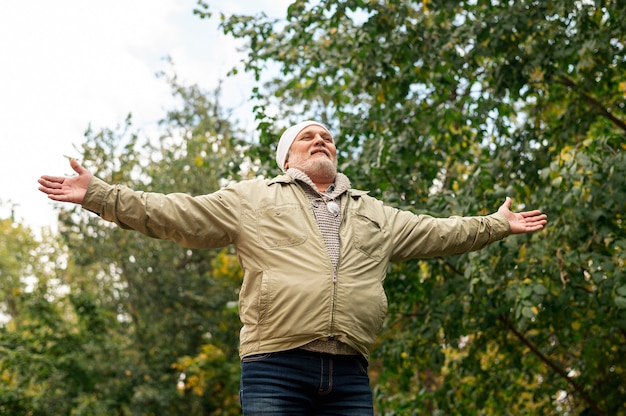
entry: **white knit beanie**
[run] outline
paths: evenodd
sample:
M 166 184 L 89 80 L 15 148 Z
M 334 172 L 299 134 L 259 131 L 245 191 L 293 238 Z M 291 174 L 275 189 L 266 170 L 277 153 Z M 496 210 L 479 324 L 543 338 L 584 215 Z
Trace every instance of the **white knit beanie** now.
M 290 148 L 297 135 L 305 128 L 311 125 L 316 125 L 320 126 L 329 131 L 327 127 L 320 123 L 315 121 L 308 120 L 299 123 L 290 127 L 285 130 L 280 139 L 277 147 L 276 156 L 276 162 L 283 172 L 285 171 L 285 162 Z

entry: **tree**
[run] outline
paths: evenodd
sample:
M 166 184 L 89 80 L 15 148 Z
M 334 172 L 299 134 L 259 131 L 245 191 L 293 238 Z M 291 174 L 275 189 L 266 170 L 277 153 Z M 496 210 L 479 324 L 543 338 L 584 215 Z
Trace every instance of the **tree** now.
M 414 261 L 391 268 L 386 287 L 391 304 L 387 330 L 374 354 L 372 377 L 379 411 L 400 414 L 427 412 L 434 414 L 626 414 L 626 378 L 623 357 L 626 346 L 626 289 L 623 212 L 626 207 L 625 183 L 626 87 L 623 78 L 626 12 L 617 1 L 411 1 L 322 0 L 293 2 L 283 20 L 263 16 L 221 16 L 223 32 L 247 41 L 248 54 L 242 65 L 260 82 L 253 92 L 261 144 L 251 155 L 267 161 L 278 131 L 293 119 L 312 116 L 335 128 L 341 167 L 355 183 L 395 206 L 438 215 L 481 214 L 495 210 L 507 194 L 522 206 L 539 207 L 549 214 L 550 227 L 532 236 L 512 237 L 478 253 L 432 261 Z M 202 18 L 211 16 L 208 4 L 202 2 L 196 11 Z M 278 74 L 265 71 L 277 67 Z
M 19 306 L 8 325 L 1 328 L 0 371 L 6 387 L 0 393 L 0 414 L 148 415 L 176 414 L 197 415 L 232 415 L 241 413 L 238 403 L 238 332 L 240 324 L 232 302 L 236 300 L 242 274 L 232 250 L 187 250 L 166 241 L 155 240 L 117 228 L 76 207 L 61 206 L 59 210 L 59 232 L 57 248 L 62 261 L 53 261 L 48 272 L 66 291 L 52 297 L 44 284 L 13 302 Z M 118 128 L 86 131 L 84 143 L 79 147 L 83 163 L 102 179 L 147 191 L 208 193 L 243 173 L 242 142 L 237 138 L 239 132 L 219 104 L 219 90 L 207 92 L 194 85 L 182 86 L 174 75 L 167 78 L 180 105 L 168 112 L 160 124 L 161 137 L 144 137 L 133 127 L 131 115 Z M 11 263 L 11 278 L 6 278 L 3 264 L 3 290 L 10 295 L 9 284 L 23 288 L 24 265 L 42 254 L 33 252 L 28 239 L 15 227 L 14 253 L 21 258 L 2 260 Z M 217 376 L 205 378 L 200 389 L 196 377 L 210 373 Z M 213 359 L 197 362 L 211 351 Z
M 28 275 L 33 273 L 32 266 L 35 262 L 33 250 L 37 247 L 35 239 L 31 231 L 23 225 L 15 222 L 11 219 L 0 219 L 0 235 L 2 235 L 0 242 L 0 301 L 3 303 L 0 312 L 10 318 L 14 319 L 18 317 L 20 312 L 20 295 L 23 284 L 22 279 Z
M 69 414 L 77 397 L 92 392 L 93 382 L 99 375 L 94 371 L 88 346 L 92 343 L 92 332 L 98 333 L 99 311 L 89 308 L 89 300 L 66 295 L 61 273 L 57 274 L 64 265 L 66 253 L 59 241 L 47 230 L 42 230 L 41 236 L 36 238 L 28 227 L 8 219 L 1 219 L 0 226 L 3 237 L 0 243 L 1 260 L 0 283 L 3 289 L 0 299 L 4 302 L 8 318 L 0 327 L 0 372 L 2 379 L 0 390 L 0 415 L 31 414 L 42 415 Z M 79 308 L 83 309 L 78 323 L 73 312 Z
M 69 249 L 75 256 L 75 262 L 84 272 L 74 289 L 100 294 L 102 305 L 120 320 L 126 341 L 132 345 L 133 356 L 125 369 L 118 368 L 117 373 L 129 372 L 131 380 L 116 393 L 126 395 L 120 399 L 135 414 L 160 414 L 166 409 L 171 413 L 210 414 L 214 411 L 233 412 L 232 397 L 237 397 L 238 385 L 226 382 L 218 395 L 207 394 L 201 397 L 181 394 L 177 387 L 181 374 L 175 364 L 180 357 L 193 356 L 208 345 L 218 350 L 232 362 L 236 362 L 238 354 L 237 333 L 239 323 L 236 312 L 226 306 L 236 298 L 240 281 L 220 279 L 213 277 L 214 260 L 220 251 L 183 249 L 170 242 L 155 240 L 102 223 L 97 217 L 68 211 L 64 214 L 61 232 L 66 237 Z M 135 189 L 163 192 L 207 193 L 219 188 L 242 163 L 236 131 L 218 104 L 219 89 L 210 95 L 196 86 L 187 87 L 179 84 L 175 76 L 169 79 L 174 95 L 180 99 L 181 107 L 168 112 L 161 125 L 163 133 L 158 140 L 147 140 L 139 149 L 139 135 L 132 131 L 131 118 L 117 131 L 87 132 L 82 154 L 96 175 L 112 183 L 123 183 Z M 230 366 L 228 371 L 238 374 L 238 367 Z

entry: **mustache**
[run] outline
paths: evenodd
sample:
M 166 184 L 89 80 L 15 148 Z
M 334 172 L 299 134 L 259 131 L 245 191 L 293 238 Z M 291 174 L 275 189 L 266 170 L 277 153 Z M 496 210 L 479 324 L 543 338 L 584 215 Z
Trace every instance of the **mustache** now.
M 321 152 L 325 154 L 330 157 L 331 156 L 329 151 L 327 149 L 323 148 L 315 148 L 317 149 L 313 149 L 310 153 L 310 155 Z

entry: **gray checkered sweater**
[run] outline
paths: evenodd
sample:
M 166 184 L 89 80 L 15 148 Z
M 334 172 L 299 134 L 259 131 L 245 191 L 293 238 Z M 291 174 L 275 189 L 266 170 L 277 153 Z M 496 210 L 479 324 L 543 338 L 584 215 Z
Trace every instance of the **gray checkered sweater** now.
M 311 203 L 311 207 L 324 240 L 335 274 L 336 272 L 340 257 L 340 244 L 339 229 L 341 222 L 341 213 L 334 214 L 328 208 L 329 201 L 335 201 L 341 209 L 339 196 L 348 190 L 351 186 L 349 179 L 343 173 L 338 173 L 334 183 L 323 193 L 318 192 L 317 188 L 308 175 L 294 168 L 290 168 L 285 172 L 299 184 L 300 184 Z

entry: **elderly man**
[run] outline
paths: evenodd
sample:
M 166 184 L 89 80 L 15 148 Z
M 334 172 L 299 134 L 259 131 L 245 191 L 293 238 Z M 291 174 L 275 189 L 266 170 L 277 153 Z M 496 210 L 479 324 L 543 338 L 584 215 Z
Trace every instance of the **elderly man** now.
M 185 247 L 210 249 L 234 243 L 244 274 L 238 305 L 241 320 L 240 353 L 242 362 L 241 403 L 245 415 L 373 415 L 372 397 L 367 370 L 370 349 L 381 329 L 388 307 L 383 285 L 389 262 L 458 254 L 480 249 L 511 234 L 537 231 L 546 224 L 546 216 L 539 211 L 515 213 L 510 210 L 511 199 L 507 198 L 497 212 L 486 216 L 439 218 L 415 214 L 385 205 L 365 192 L 351 188 L 348 178 L 337 170 L 335 143 L 329 130 L 318 122 L 306 121 L 288 128 L 281 137 L 277 149 L 276 161 L 285 174 L 273 178 L 244 181 L 203 196 L 136 192 L 120 185 L 110 185 L 95 177 L 75 160 L 69 162 L 78 175 L 73 177 L 41 176 L 39 189 L 55 201 L 75 203 L 126 229 L 136 230 L 152 237 L 171 240 Z

